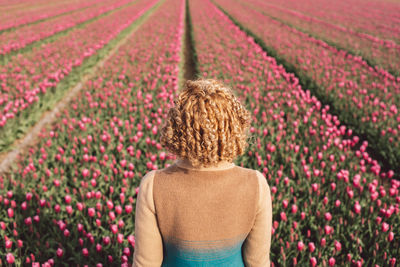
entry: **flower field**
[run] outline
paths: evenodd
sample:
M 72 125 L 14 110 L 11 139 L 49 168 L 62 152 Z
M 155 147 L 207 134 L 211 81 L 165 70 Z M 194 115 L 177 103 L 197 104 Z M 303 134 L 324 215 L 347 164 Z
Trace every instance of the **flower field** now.
M 383 1 L 379 3 L 374 1 L 366 0 L 334 1 L 336 2 L 311 0 L 307 5 L 302 1 L 289 0 L 282 3 L 277 0 L 269 0 L 265 2 L 271 5 L 269 6 L 281 7 L 281 10 L 285 9 L 289 12 L 294 11 L 317 19 L 321 19 L 330 24 L 362 34 L 367 38 L 386 41 L 389 43 L 399 43 L 400 39 L 400 30 L 397 25 L 398 21 L 398 14 L 400 10 L 399 6 L 393 1 Z
M 93 3 L 93 7 L 87 7 L 87 3 L 82 4 L 75 12 L 60 16 L 56 16 L 55 18 L 35 24 L 29 24 L 15 31 L 10 31 L 0 35 L 0 55 L 4 55 L 9 53 L 23 48 L 29 44 L 38 41 L 79 24 L 116 8 L 128 2 L 129 1 L 120 1 L 116 3 L 112 1 L 97 1 Z
M 375 151 L 393 166 L 399 169 L 400 163 L 400 115 L 399 111 L 400 95 L 400 77 L 395 77 L 385 71 L 374 69 L 361 59 L 329 45 L 304 33 L 272 19 L 260 12 L 236 2 L 225 0 L 215 0 L 228 13 L 263 42 L 265 47 L 275 53 L 289 69 L 295 72 L 303 83 L 320 99 L 329 104 L 341 121 L 352 127 L 358 135 L 365 136 Z
M 112 41 L 126 34 L 127 39 L 83 85 L 78 93 L 50 126 L 42 129 L 36 141 L 18 157 L 11 169 L 0 174 L 0 266 L 127 266 L 132 264 L 135 241 L 134 227 L 136 198 L 141 178 L 149 171 L 166 167 L 176 159 L 160 146 L 159 131 L 184 79 L 187 57 L 192 58 L 197 77 L 220 79 L 232 88 L 253 115 L 247 152 L 235 161 L 237 165 L 259 170 L 266 178 L 271 190 L 273 213 L 272 237 L 270 258 L 272 266 L 398 266 L 400 259 L 400 182 L 399 178 L 400 125 L 399 104 L 400 78 L 381 69 L 371 67 L 363 60 L 318 39 L 319 32 L 312 36 L 268 16 L 264 12 L 286 12 L 295 1 L 290 1 L 279 9 L 267 9 L 267 4 L 257 0 L 177 0 L 91 1 L 97 5 L 87 7 L 82 4 L 68 16 L 57 13 L 62 6 L 70 6 L 70 1 L 55 1 L 49 9 L 47 19 L 38 15 L 47 3 L 39 0 L 29 4 L 27 0 L 19 0 L 16 4 L 24 7 L 26 19 L 3 25 L 25 25 L 0 32 L 0 40 L 23 39 L 19 45 L 29 45 L 30 37 L 34 47 L 30 50 L 16 49 L 12 58 L 0 68 L 1 89 L 0 94 L 0 160 L 3 147 L 11 146 L 22 120 L 29 120 L 31 113 L 40 112 L 36 107 L 51 98 L 63 80 L 89 60 L 94 60 L 103 47 L 117 45 Z M 389 167 L 384 168 L 371 151 L 381 151 Z M 65 33 L 40 45 L 41 40 L 67 29 Z M 25 14 L 6 0 L 13 14 Z M 348 23 L 344 13 L 342 27 L 355 31 Z M 327 22 L 334 24 L 337 18 L 327 16 Z M 316 10 L 299 10 L 308 16 Z M 269 0 L 271 5 L 278 6 L 278 2 Z M 193 46 L 189 54 L 187 42 Z M 35 18 L 41 22 L 29 24 Z
M 317 10 L 312 10 L 310 16 L 298 11 L 274 5 L 271 3 L 256 0 L 245 2 L 255 9 L 262 10 L 263 13 L 308 33 L 333 45 L 344 49 L 362 57 L 377 66 L 394 74 L 399 75 L 400 59 L 400 46 L 399 42 L 378 38 L 374 35 L 363 32 L 358 28 L 348 27 L 352 23 L 356 23 L 364 19 L 369 18 L 364 22 L 377 22 L 384 21 L 388 24 L 376 25 L 365 25 L 366 28 L 379 29 L 389 25 L 389 30 L 393 32 L 396 28 L 391 28 L 390 25 L 395 21 L 394 17 L 388 16 L 379 16 L 371 18 L 367 17 L 370 13 L 365 13 L 361 12 L 350 20 L 348 24 L 345 28 L 339 23 L 334 21 L 330 24 L 326 18 L 325 14 L 329 15 L 331 11 L 316 16 Z M 385 9 L 385 14 L 389 11 Z M 352 14 L 356 13 L 353 10 Z M 343 18 L 341 21 L 345 21 Z
M 20 123 L 18 120 L 32 112 L 31 106 L 38 102 L 48 91 L 53 92 L 57 89 L 57 85 L 75 68 L 79 66 L 88 58 L 96 54 L 96 52 L 118 35 L 121 31 L 127 27 L 145 11 L 154 5 L 155 1 L 146 2 L 142 0 L 138 1 L 105 17 L 102 17 L 81 28 L 78 28 L 53 42 L 44 45 L 25 54 L 18 54 L 4 66 L 0 66 L 1 74 L 2 89 L 0 93 L 0 107 L 2 111 L 0 118 L 0 147 L 6 146 L 15 139 L 12 138 L 19 129 Z M 9 126 L 7 124 L 13 120 L 17 120 Z
M 21 3 L 14 3 L 17 1 L 2 1 L 2 5 L 0 8 L 1 13 L 0 18 L 1 21 L 0 26 L 0 31 L 9 30 L 16 27 L 27 24 L 37 22 L 44 19 L 53 17 L 77 10 L 92 5 L 96 1 L 89 1 L 84 4 L 78 5 L 70 1 L 54 1 L 50 3 L 47 1 L 36 1 L 33 5 L 29 5 L 29 1 L 21 1 Z

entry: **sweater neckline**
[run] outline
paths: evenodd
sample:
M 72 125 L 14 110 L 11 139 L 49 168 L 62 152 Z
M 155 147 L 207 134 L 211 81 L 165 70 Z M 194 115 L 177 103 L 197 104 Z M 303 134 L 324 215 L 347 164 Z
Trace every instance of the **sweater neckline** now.
M 175 161 L 175 165 L 180 168 L 185 169 L 187 169 L 193 171 L 217 171 L 233 169 L 236 165 L 235 164 L 231 162 L 223 161 L 219 163 L 215 166 L 205 167 L 195 167 L 191 164 L 189 160 L 185 159 L 179 159 Z

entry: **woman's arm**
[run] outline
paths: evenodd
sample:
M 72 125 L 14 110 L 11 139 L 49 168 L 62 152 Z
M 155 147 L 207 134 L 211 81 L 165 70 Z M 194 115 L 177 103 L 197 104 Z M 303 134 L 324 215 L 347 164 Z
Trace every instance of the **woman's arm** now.
M 265 177 L 257 170 L 257 175 L 259 182 L 259 195 L 258 208 L 254 224 L 243 245 L 243 257 L 246 266 L 253 267 L 270 267 L 270 258 L 269 258 L 271 242 L 272 213 L 272 204 L 269 185 L 268 184 Z
M 157 267 L 161 266 L 163 259 L 163 249 L 162 238 L 157 223 L 153 198 L 153 183 L 155 171 L 151 171 L 143 177 L 141 181 L 136 205 L 135 222 L 135 245 L 133 267 Z

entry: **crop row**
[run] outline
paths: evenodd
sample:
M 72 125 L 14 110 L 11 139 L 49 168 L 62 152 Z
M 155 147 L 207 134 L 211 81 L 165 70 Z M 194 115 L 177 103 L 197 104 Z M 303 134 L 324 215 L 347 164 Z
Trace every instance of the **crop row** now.
M 190 2 L 190 14 L 192 18 L 193 32 L 198 63 L 201 76 L 220 79 L 231 86 L 251 111 L 253 123 L 251 129 L 250 146 L 246 154 L 239 159 L 237 163 L 243 166 L 258 169 L 266 176 L 271 189 L 273 208 L 273 221 L 271 249 L 271 259 L 275 266 L 327 266 L 347 266 L 351 264 L 359 266 L 395 266 L 400 254 L 399 210 L 400 196 L 399 190 L 400 181 L 392 179 L 390 188 L 386 187 L 380 177 L 380 167 L 366 151 L 367 143 L 358 144 L 359 138 L 352 135 L 352 131 L 341 125 L 336 116 L 330 115 L 328 106 L 324 106 L 314 97 L 300 86 L 297 78 L 287 72 L 255 42 L 253 38 L 247 35 L 216 7 L 209 1 L 195 0 Z M 261 23 L 255 15 L 251 20 L 265 27 L 268 23 Z M 281 35 L 275 35 L 276 40 L 281 40 Z M 387 176 L 392 177 L 393 172 L 389 172 Z M 354 148 L 360 144 L 359 150 Z
M 400 165 L 400 116 L 398 103 L 400 103 L 400 78 L 396 78 L 386 72 L 376 70 L 371 67 L 363 60 L 328 45 L 322 41 L 309 36 L 295 29 L 274 20 L 253 9 L 241 4 L 225 0 L 216 0 L 218 4 L 243 27 L 257 38 L 260 44 L 272 53 L 292 72 L 296 73 L 301 83 L 311 90 L 322 101 L 329 104 L 341 121 L 352 128 L 357 134 L 366 138 L 370 143 L 372 148 L 386 160 L 392 168 L 398 169 Z
M 39 3 L 23 7 L 19 6 L 12 10 L 5 10 L 0 13 L 0 31 L 6 30 L 23 25 L 39 21 L 56 16 L 66 13 L 72 12 L 83 8 L 88 7 L 96 2 L 96 0 L 92 0 L 79 4 L 74 2 L 66 1 L 60 1 Z
M 329 1 L 324 1 L 312 0 L 308 2 L 291 0 L 283 2 L 276 0 L 269 0 L 265 2 L 275 7 L 279 6 L 288 10 L 294 11 L 311 17 L 323 20 L 327 22 L 353 31 L 357 34 L 360 34 L 367 38 L 375 38 L 384 42 L 400 44 L 399 14 L 400 10 L 400 6 L 396 3 L 392 1 L 375 1 L 353 0 L 347 1 L 341 0 L 333 2 Z
M 324 20 L 305 15 L 296 11 L 290 10 L 261 1 L 257 0 L 247 1 L 248 2 L 241 1 L 254 9 L 262 11 L 262 13 L 277 19 L 296 28 L 306 32 L 335 46 L 351 52 L 354 54 L 362 56 L 369 64 L 388 71 L 393 74 L 399 76 L 400 74 L 400 45 L 391 40 L 382 40 L 373 36 L 334 24 L 328 23 Z
M 45 95 L 49 93 L 56 93 L 57 85 L 65 78 L 76 68 L 82 65 L 86 59 L 95 55 L 98 51 L 119 34 L 122 30 L 126 28 L 144 12 L 154 5 L 155 1 L 148 2 L 142 0 L 134 1 L 134 3 L 98 19 L 83 27 L 80 27 L 63 36 L 55 41 L 33 49 L 31 52 L 16 56 L 4 66 L 0 67 L 1 72 L 0 79 L 2 86 L 0 89 L 0 106 L 2 110 L 0 117 L 0 136 L 5 137 L 0 140 L 0 146 L 4 146 L 13 141 L 13 140 L 6 137 L 13 137 L 19 126 L 19 119 L 30 115 L 30 109 L 35 103 L 41 104 L 40 100 Z M 14 123 L 7 125 L 10 121 Z
M 29 24 L 18 29 L 0 34 L 0 56 L 7 54 L 12 51 L 18 50 L 34 42 L 39 41 L 56 33 L 60 32 L 96 17 L 107 12 L 123 5 L 129 2 L 128 0 L 122 1 L 118 1 L 116 4 L 110 1 L 98 0 L 89 7 L 84 4 L 85 6 L 80 8 L 72 13 L 67 14 L 46 20 L 42 22 L 34 24 Z
M 166 0 L 137 30 L 113 57 L 109 59 L 95 77 L 86 83 L 80 93 L 71 103 L 70 107 L 60 115 L 57 123 L 51 129 L 42 131 L 39 144 L 31 149 L 28 155 L 21 159 L 19 166 L 11 175 L 0 178 L 0 239 L 0 258 L 6 263 L 7 257 L 17 264 L 37 262 L 59 265 L 115 266 L 133 261 L 135 197 L 141 176 L 148 170 L 163 166 L 169 158 L 160 148 L 158 141 L 158 129 L 177 91 L 183 28 L 184 1 Z

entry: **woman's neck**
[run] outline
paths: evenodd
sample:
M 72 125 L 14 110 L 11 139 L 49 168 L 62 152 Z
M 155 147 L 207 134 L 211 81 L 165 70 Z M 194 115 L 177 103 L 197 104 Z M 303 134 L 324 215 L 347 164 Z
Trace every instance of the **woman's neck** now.
M 206 167 L 202 166 L 193 166 L 189 160 L 185 158 L 184 159 L 180 158 L 175 162 L 176 165 L 181 168 L 190 169 L 202 171 L 207 171 L 220 170 L 227 169 L 231 168 L 235 166 L 235 164 L 231 162 L 223 161 L 220 162 L 215 165 L 207 166 Z

